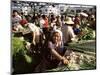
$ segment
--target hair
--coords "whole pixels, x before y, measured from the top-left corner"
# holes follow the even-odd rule
[[[46,19],[46,15],[42,15],[42,18],[45,19]]]
[[[13,10],[13,13],[17,12],[18,14],[20,13],[16,10]]]
[[[61,34],[58,32],[53,32],[52,36],[53,36],[57,33]]]
[[[50,42],[51,40],[53,43],[53,38],[56,33],[60,33],[58,32],[53,32],[51,36]]]
[[[55,19],[56,18],[51,18],[51,22],[53,22]]]

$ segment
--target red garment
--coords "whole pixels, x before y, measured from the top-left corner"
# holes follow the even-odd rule
[[[29,22],[27,20],[23,19],[20,21],[21,26],[22,25],[27,24]]]
[[[44,26],[44,28],[48,28],[49,27],[48,23],[48,19],[43,20],[45,21],[43,28]]]
[[[80,20],[77,16],[74,21],[74,24],[80,24]]]

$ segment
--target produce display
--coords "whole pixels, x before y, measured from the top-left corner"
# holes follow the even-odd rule
[[[79,37],[79,40],[76,42],[72,42],[67,45],[69,46],[65,46],[66,50],[65,55],[66,59],[67,57],[69,61],[69,64],[65,65],[61,63],[60,62],[57,68],[50,69],[45,71],[48,72],[54,72],[63,71],[78,70],[85,70],[96,69],[96,40],[93,30],[87,27],[88,28],[84,28],[82,29],[82,33]],[[39,57],[42,57],[38,54],[31,54],[29,50],[26,46],[27,43],[25,39],[23,38],[21,33],[18,33],[16,36],[16,33],[13,33],[12,36],[12,53],[11,51],[13,59],[12,62],[13,60],[13,68],[14,73],[22,73],[26,72],[26,73],[30,72],[29,73],[34,71],[34,68],[37,67],[35,66],[39,64],[41,58]],[[30,69],[27,69],[28,68]]]

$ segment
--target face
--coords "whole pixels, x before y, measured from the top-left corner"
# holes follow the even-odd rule
[[[59,33],[57,32],[53,34],[53,42],[56,43],[60,41],[61,39],[61,37]]]
[[[16,12],[12,13],[16,16],[19,14]]]

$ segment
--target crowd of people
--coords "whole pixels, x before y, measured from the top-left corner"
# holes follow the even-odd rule
[[[56,15],[52,14],[48,15],[42,14],[33,14],[23,15],[25,14],[17,11],[18,10],[13,10],[12,17],[12,33],[15,34],[18,32],[22,33],[21,37],[22,35],[25,41],[26,39],[26,46],[30,51],[34,53],[38,51],[40,51],[41,54],[43,58],[41,60],[40,64],[36,67],[35,72],[41,72],[48,68],[52,68],[58,65],[59,62],[62,62],[64,64],[69,64],[68,59],[67,59],[63,56],[66,50],[64,47],[65,46],[69,45],[67,44],[69,43],[74,41],[74,42],[78,41],[78,36],[81,35],[82,30],[81,29],[87,26],[95,30],[96,28],[96,18],[95,14],[90,14],[83,12],[78,13],[74,16],[68,15],[70,16],[64,15]]]

